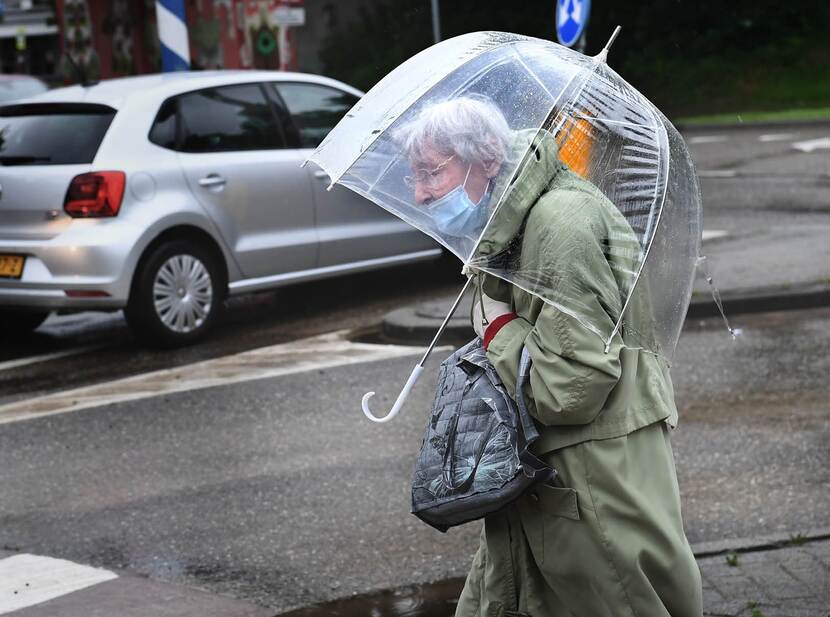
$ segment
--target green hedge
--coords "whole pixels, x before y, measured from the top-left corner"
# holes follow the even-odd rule
[[[586,52],[592,54],[599,52],[616,24],[624,26],[609,58],[609,64],[670,116],[830,106],[830,3],[823,0],[776,2],[769,0],[718,0],[633,2],[629,0],[593,0]],[[378,0],[368,3],[357,18],[330,31],[321,53],[326,74],[366,89],[401,62],[432,43],[430,0]],[[548,39],[555,38],[554,0],[441,0],[442,35],[446,38],[475,30],[510,31]]]

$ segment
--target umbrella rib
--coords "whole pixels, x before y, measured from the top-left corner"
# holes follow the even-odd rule
[[[376,180],[368,187],[368,191],[370,192],[374,191],[376,186],[386,174],[392,166],[396,163],[396,159],[392,158],[380,174],[378,175]]]
[[[516,58],[521,65],[532,78],[538,83],[540,87],[544,90],[551,100],[556,100],[556,98],[539,78],[536,74],[524,61],[518,53],[514,49],[513,51]]]
[[[624,121],[612,120],[606,118],[577,113],[575,117],[592,121],[593,122],[600,122],[610,124],[622,125],[624,126],[654,130],[653,126]]]
[[[653,245],[653,241],[648,243],[646,250],[634,281],[633,282],[616,324],[611,334],[608,338],[605,345],[606,354],[610,348],[611,341],[618,331],[624,318],[625,312],[635,291],[636,286],[640,279],[644,268]],[[663,207],[665,203],[666,191],[664,190],[656,220],[654,223],[655,234],[662,217]],[[666,163],[666,176],[668,177],[670,165],[670,158]],[[650,216],[646,232],[651,232],[651,221],[652,217]],[[655,187],[655,193],[654,200],[656,203],[657,197],[657,187]],[[648,234],[643,237],[648,239]],[[666,130],[663,126],[663,134]]]

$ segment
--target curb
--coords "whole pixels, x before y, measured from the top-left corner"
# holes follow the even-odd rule
[[[381,335],[385,341],[397,343],[407,343],[422,344],[429,343],[443,321],[418,317],[412,308],[403,308],[392,312],[384,317],[381,327]],[[442,340],[450,339],[455,340],[472,339],[475,335],[465,312],[462,320],[456,316],[461,312],[457,311],[446,327],[442,336]]]
[[[741,538],[703,542],[691,544],[692,551],[697,559],[719,556],[729,553],[747,553],[795,547],[813,542],[830,540],[830,526],[821,528],[811,529],[806,534],[786,534],[782,533],[746,538]]]
[[[728,292],[721,295],[724,311],[727,316],[734,315],[787,310],[796,310],[821,307],[830,305],[830,284],[816,284],[792,288],[780,288],[754,289],[738,292]],[[703,318],[717,316],[721,313],[711,297],[697,297],[691,301],[687,314],[687,318]]]
[[[450,614],[465,582],[465,576],[448,578],[434,582],[396,587],[362,593],[326,602],[320,602],[280,614],[276,617],[318,617],[322,615],[339,615],[343,617],[362,617],[367,614],[387,614],[383,609],[393,606],[401,606],[401,601],[412,607],[407,614],[417,617],[434,614]],[[782,534],[730,540],[704,542],[690,545],[697,560],[728,554],[740,554],[794,547],[811,542],[830,540],[830,528],[812,529],[808,535],[786,535]],[[430,594],[423,593],[426,588],[431,590]]]
[[[722,293],[722,302],[727,318],[736,315],[788,310],[798,310],[830,306],[830,284],[816,284],[786,289],[775,288],[748,290],[737,292]],[[442,317],[435,317],[432,310],[423,311],[420,304],[391,311],[382,319],[381,336],[385,341],[398,343],[421,344],[429,343],[442,322]],[[474,334],[467,316],[469,312],[469,295],[448,324],[441,339],[462,341],[472,338]],[[720,316],[720,311],[710,296],[692,298],[686,319],[700,319]],[[446,301],[435,301],[429,304],[433,310],[440,304],[446,306],[444,313],[451,307],[452,299],[447,297]]]

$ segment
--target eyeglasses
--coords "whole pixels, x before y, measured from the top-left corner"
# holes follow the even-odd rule
[[[426,188],[431,189],[435,188],[439,181],[444,167],[457,155],[453,154],[446,159],[433,169],[421,168],[414,170],[413,175],[405,176],[403,181],[410,189],[414,189],[416,185],[420,184]]]

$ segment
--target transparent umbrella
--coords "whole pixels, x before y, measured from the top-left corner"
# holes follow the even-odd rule
[[[588,57],[552,42],[503,32],[473,32],[438,43],[406,61],[373,87],[329,134],[309,159],[321,167],[335,183],[348,187],[427,234],[461,259],[465,274],[487,273],[515,285],[571,316],[605,342],[607,352],[614,336],[623,336],[625,346],[642,348],[671,359],[688,306],[701,239],[701,196],[690,155],[680,135],[659,110],[606,64],[606,56],[619,28],[598,56]],[[612,226],[599,241],[618,288],[602,302],[611,319],[598,320],[583,306],[587,282],[579,273],[541,262],[522,252],[525,214],[514,208],[530,166],[539,161],[542,150],[553,151],[559,163],[588,181],[615,207]],[[489,171],[484,196],[471,195],[470,176],[474,156],[441,144],[441,135],[433,135],[432,140],[413,147],[412,133],[427,124],[435,109],[471,101],[488,106],[495,120],[494,155],[478,158]],[[470,165],[460,185],[474,208],[462,211],[441,199],[440,190],[425,196],[423,186],[435,188],[454,160]],[[388,421],[399,411],[444,325],[416,366],[391,411],[384,417],[374,417],[367,404],[372,392],[363,398],[363,412],[374,421]],[[472,279],[468,280],[443,325],[454,311]]]

